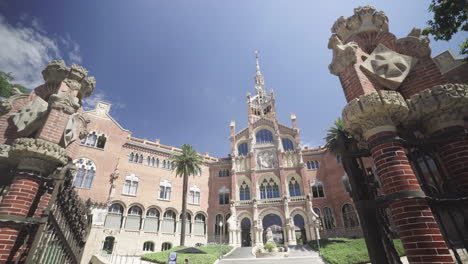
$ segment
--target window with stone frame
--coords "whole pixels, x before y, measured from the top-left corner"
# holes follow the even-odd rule
[[[307,169],[310,170],[318,169],[319,167],[319,162],[317,160],[313,160],[311,161],[307,161]]]
[[[146,241],[148,242],[144,242],[143,247],[143,251],[146,252],[154,252],[154,243],[150,241]]]
[[[123,189],[123,194],[136,196],[138,188],[139,183],[139,179],[135,174],[131,174],[127,176],[126,175]]]
[[[345,204],[342,209],[342,211],[344,226],[346,228],[350,228],[359,226],[359,223],[358,218],[356,212],[354,208],[351,204]]]
[[[114,248],[115,238],[116,237],[108,236],[107,236],[104,241],[102,250],[107,254],[112,254]]]
[[[170,200],[171,198],[172,184],[167,180],[163,180],[165,181],[161,181],[159,187],[159,199],[164,200]]]
[[[239,198],[242,202],[244,200],[249,200],[251,199],[250,194],[250,188],[248,184],[244,181],[243,181],[239,188]]]
[[[257,144],[272,143],[273,141],[273,134],[270,130],[264,129],[262,129],[256,133],[256,142]]]
[[[192,185],[190,188],[190,190],[188,200],[189,198],[188,203],[191,204],[199,205],[200,203],[200,188],[196,185]]]
[[[294,151],[294,145],[292,141],[288,138],[282,138],[283,151],[287,152],[288,151]]]
[[[247,142],[243,142],[238,145],[238,156],[247,156],[248,154],[248,144]]]
[[[225,187],[223,187],[223,188],[219,190],[219,204],[221,205],[225,205],[229,204],[230,197],[230,193],[228,189]]]
[[[324,192],[323,183],[320,181],[315,180],[311,185],[312,193],[313,198],[323,198],[325,197]]]
[[[260,185],[259,189],[260,191],[260,199],[266,199],[275,198],[279,198],[280,196],[279,187],[277,183],[271,178],[268,180],[265,178]]]
[[[104,134],[98,134],[97,132],[93,131],[89,133],[79,142],[83,145],[97,148],[104,149],[105,146],[107,141],[107,136]]]
[[[351,192],[351,188],[349,180],[349,177],[345,174],[346,175],[342,176],[342,181],[344,188],[345,192],[349,193]]]
[[[324,207],[323,210],[323,222],[325,229],[332,229],[335,227],[335,223],[333,215],[331,209],[327,207]]]
[[[120,229],[121,227],[122,221],[123,209],[122,205],[121,205],[117,203],[113,203],[108,209],[108,213],[106,217],[105,223],[105,227],[107,228],[116,229]]]
[[[163,244],[162,242],[161,251],[166,251],[171,249],[172,248],[172,244],[169,242],[164,242]]]
[[[291,179],[288,185],[289,189],[289,193],[290,197],[301,196],[300,186],[299,182],[294,178],[296,177],[291,177]]]
[[[219,177],[226,177],[230,176],[230,170],[228,169],[221,169],[219,172]]]
[[[222,226],[219,224],[221,223],[225,224],[223,222],[223,216],[221,214],[217,214],[219,215],[216,215],[215,220],[215,235],[220,235],[222,231]]]
[[[80,158],[76,160],[75,159],[74,164],[78,169],[75,174],[73,183],[75,187],[81,188],[90,189],[93,181],[96,174],[96,167],[94,163],[94,162],[89,159],[85,158]]]
[[[197,235],[205,235],[206,233],[206,217],[202,214],[200,213],[196,215],[194,219],[194,234]]]

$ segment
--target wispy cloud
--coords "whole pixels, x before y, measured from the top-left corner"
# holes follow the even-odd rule
[[[126,107],[125,102],[124,104],[122,100],[116,99],[111,99],[106,93],[101,90],[97,90],[99,91],[94,91],[92,95],[89,97],[83,100],[83,107],[85,111],[88,111],[94,109],[98,102],[101,101],[107,102],[112,104],[111,109],[115,110],[118,109],[122,109]]]
[[[20,21],[17,25],[12,25],[7,22],[5,17],[0,15],[0,37],[2,45],[0,49],[0,71],[12,73],[16,83],[20,83],[30,89],[34,88],[43,82],[41,73],[50,60],[60,59],[64,59],[69,63],[81,63],[80,46],[68,35],[64,37],[56,36],[50,36],[39,19],[25,14],[20,16]],[[62,38],[66,41],[61,41]]]
[[[322,145],[324,145],[324,143],[316,140],[301,140],[300,142],[300,146],[302,149],[306,147],[310,149],[314,149],[320,147]]]

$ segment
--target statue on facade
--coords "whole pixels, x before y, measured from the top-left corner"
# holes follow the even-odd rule
[[[266,243],[275,243],[273,239],[273,233],[270,227],[268,229],[267,227],[266,234]]]

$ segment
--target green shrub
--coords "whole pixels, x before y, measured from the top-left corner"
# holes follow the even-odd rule
[[[276,248],[276,244],[272,242],[269,242],[264,245],[265,250],[269,251],[267,252],[272,252],[273,249]]]
[[[216,245],[212,246],[207,246],[197,248],[207,253],[208,254],[183,254],[177,253],[177,264],[183,264],[185,259],[188,259],[189,263],[204,264],[212,264],[218,259],[219,251],[219,246]],[[177,247],[166,251],[154,253],[150,253],[142,255],[141,259],[144,260],[156,263],[167,264],[169,252],[170,253],[187,247]],[[227,246],[222,246],[222,255],[228,253],[233,247]]]

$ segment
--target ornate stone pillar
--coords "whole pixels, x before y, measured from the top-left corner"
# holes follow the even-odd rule
[[[468,137],[465,127],[464,117],[468,116],[468,85],[464,84],[448,84],[435,86],[421,93],[412,96],[410,102],[413,112],[412,119],[422,122],[425,132],[436,142],[436,149],[447,172],[447,176],[450,181],[445,183],[451,191],[468,192]]]
[[[12,182],[9,190],[0,204],[0,243],[3,249],[0,253],[0,262],[14,261],[18,257],[18,252],[26,251],[27,243],[21,243],[21,246],[15,248],[14,245],[20,237],[25,237],[34,230],[27,230],[30,221],[38,220],[41,215],[44,206],[48,206],[46,201],[40,202],[43,195],[46,191],[43,184],[46,177],[59,166],[64,165],[68,162],[65,150],[57,145],[40,139],[24,138],[20,138],[15,140],[8,152],[9,160],[16,165],[16,174]],[[10,146],[3,145],[6,150]]]
[[[392,217],[410,262],[441,263],[439,262],[454,263],[446,245],[423,192],[408,159],[404,148],[396,130],[396,125],[408,116],[409,108],[402,96],[398,92],[382,90],[377,93],[371,93],[352,100],[343,111],[343,119],[346,129],[356,136],[362,135],[368,144],[378,175],[381,179],[383,192],[388,201]],[[432,237],[430,242],[426,241],[428,236]]]

